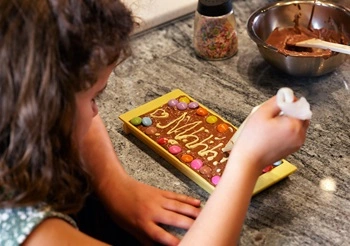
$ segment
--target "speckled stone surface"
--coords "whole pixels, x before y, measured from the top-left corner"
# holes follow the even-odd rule
[[[107,89],[99,101],[100,113],[106,124],[113,143],[127,172],[138,180],[160,188],[186,194],[199,198],[205,203],[208,197],[207,193],[132,135],[125,135],[122,130],[122,122],[118,119],[119,115],[171,91],[176,88],[181,89],[237,126],[241,124],[252,108],[275,94],[280,87],[290,87],[295,91],[297,96],[305,96],[311,104],[313,115],[306,142],[300,151],[286,158],[299,169],[291,176],[252,198],[251,203],[242,232],[240,245],[350,245],[350,75],[350,64],[349,60],[333,73],[318,78],[295,78],[275,70],[262,59],[254,43],[248,37],[245,26],[249,16],[254,10],[263,6],[269,1],[251,0],[234,0],[234,9],[237,22],[239,45],[239,53],[232,58],[224,61],[210,62],[197,59],[194,53],[192,45],[193,15],[134,38],[132,42],[134,54],[117,69],[115,74],[111,75]],[[322,190],[319,185],[325,180],[335,181],[336,187],[334,192]],[[165,227],[181,237],[186,232],[175,228]],[[350,5],[348,0],[338,1]]]

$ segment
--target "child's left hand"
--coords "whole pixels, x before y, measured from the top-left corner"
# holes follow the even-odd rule
[[[129,177],[128,183],[124,186],[127,187],[122,194],[116,194],[117,199],[111,209],[115,220],[118,224],[127,230],[137,238],[144,244],[150,244],[155,241],[165,245],[177,245],[180,241],[179,239],[162,228],[161,224],[185,229],[189,229],[200,212],[200,201],[191,197],[159,189],[139,182]]]
[[[144,244],[152,244],[152,240],[167,245],[175,245],[179,243],[179,239],[162,228],[160,224],[178,227],[185,229],[189,229],[200,212],[200,201],[196,199],[183,195],[161,190],[157,188],[138,182],[126,173],[121,164],[117,156],[105,127],[100,117],[96,116],[83,143],[80,147],[82,156],[85,161],[86,167],[92,175],[92,179],[95,190],[104,204],[109,210],[114,217],[114,221],[121,227],[127,230]]]

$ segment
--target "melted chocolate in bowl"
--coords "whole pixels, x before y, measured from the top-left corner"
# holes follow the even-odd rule
[[[319,76],[333,71],[349,58],[347,55],[334,52],[292,47],[289,45],[301,38],[309,39],[310,34],[324,40],[329,41],[328,37],[322,37],[328,35],[337,43],[348,44],[350,35],[350,10],[332,3],[318,2],[314,5],[314,1],[306,0],[297,1],[279,2],[269,5],[254,12],[250,17],[247,24],[248,33],[252,40],[256,43],[260,53],[266,61],[275,67],[291,75],[298,76]],[[269,37],[275,30],[281,37],[280,41],[276,41],[280,46],[267,43]],[[308,28],[311,16],[313,5],[315,7],[310,28]],[[339,37],[332,37],[335,33]],[[301,36],[294,38],[298,33]]]
[[[330,42],[347,45],[350,41],[338,28],[327,29],[327,28],[316,29],[312,28],[312,21],[314,13],[316,6],[316,0],[315,0],[313,5],[309,22],[306,28],[299,24],[300,20],[301,14],[295,15],[294,23],[295,23],[294,27],[278,28],[280,27],[275,28],[271,33],[267,39],[266,43],[271,45],[278,49],[278,53],[279,52],[287,56],[295,56],[318,57],[328,58],[332,55],[337,54],[327,49],[323,49],[300,47],[295,46],[296,43],[299,42],[314,38]],[[331,25],[333,23],[330,21]]]
[[[328,49],[319,49],[315,48],[299,47],[295,46],[296,43],[302,41],[310,39],[315,38],[330,42],[342,44],[349,44],[349,39],[342,34],[336,31],[324,28],[320,29],[309,29],[305,27],[301,27],[295,26],[296,27],[282,28],[276,28],[270,35],[266,41],[266,43],[271,45],[278,49],[278,51],[284,55],[288,56],[295,56],[318,57],[328,58],[331,56],[337,54]]]

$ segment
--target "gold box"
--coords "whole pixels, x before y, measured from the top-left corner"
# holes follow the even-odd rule
[[[204,108],[212,115],[217,117],[235,129],[237,128],[217,114],[186,94],[186,93],[178,89],[177,89],[160,97],[140,106],[121,115],[119,117],[123,122],[123,131],[128,134],[131,133],[143,142],[178,169],[180,171],[209,193],[213,192],[215,186],[211,184],[190,167],[182,162],[172,154],[131,123],[130,120],[134,118],[155,110],[168,103],[169,100],[178,98],[184,96],[190,99],[190,100],[198,103],[200,107]],[[253,192],[254,195],[274,184],[285,178],[297,170],[297,168],[286,160],[284,158],[281,164],[275,167],[270,171],[265,173],[262,173],[258,179]]]

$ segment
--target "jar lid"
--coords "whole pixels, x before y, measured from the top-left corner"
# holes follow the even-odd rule
[[[206,16],[211,16],[215,17],[216,16],[220,16],[225,15],[232,11],[232,0],[200,0],[198,1],[197,10],[199,14]]]

